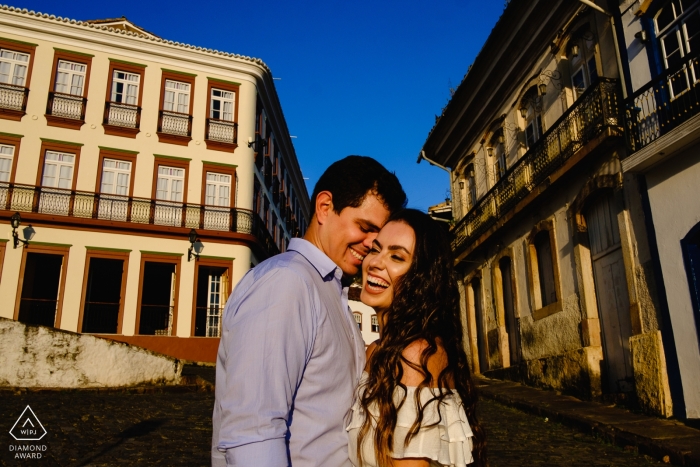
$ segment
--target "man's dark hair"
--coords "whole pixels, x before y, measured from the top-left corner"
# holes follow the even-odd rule
[[[316,184],[311,199],[314,213],[317,195],[324,190],[332,193],[333,209],[337,214],[347,207],[359,207],[370,192],[378,197],[388,210],[392,213],[404,207],[407,201],[406,195],[397,177],[373,158],[365,156],[350,155],[330,165],[322,175]]]

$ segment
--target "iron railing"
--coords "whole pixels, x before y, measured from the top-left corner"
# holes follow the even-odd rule
[[[627,141],[629,150],[628,155],[641,149],[662,136],[666,134],[700,112],[700,54],[697,53],[683,61],[679,66],[668,70],[639,89],[625,101],[625,113]]]
[[[82,333],[117,334],[120,303],[92,302],[86,301],[84,309],[82,328]]]
[[[46,111],[47,115],[74,120],[84,121],[85,117],[85,111],[87,102],[87,98],[79,96],[50,91],[49,94]]]
[[[494,224],[511,209],[587,143],[603,133],[609,128],[621,130],[620,110],[618,100],[619,93],[617,80],[600,78],[598,82],[587,89],[579,98],[526,153],[521,159],[516,162],[454,227],[452,246],[455,253],[459,252]]]
[[[153,335],[168,336],[172,335],[173,317],[173,313],[174,307],[166,305],[152,305],[142,304],[141,307],[139,325],[139,334],[144,335]]]
[[[206,121],[206,140],[231,144],[237,144],[237,123],[229,121],[208,118]]]
[[[38,325],[52,327],[55,325],[55,319],[58,301],[54,299],[48,299],[26,298],[21,298],[18,316],[18,321],[32,325]]]
[[[12,85],[13,84],[0,83],[0,109],[22,112],[26,111],[26,106],[29,89],[22,86]]]
[[[186,137],[190,137],[192,129],[192,116],[185,114],[171,111],[161,110],[159,111],[158,132],[168,134]]]
[[[277,254],[279,250],[263,222],[257,214],[247,209],[220,207],[115,195],[18,184],[0,183],[0,209],[9,211],[30,212],[83,219],[95,219],[133,224],[145,224],[207,230],[235,232],[254,236],[260,243],[268,257]]]
[[[135,105],[106,101],[105,106],[103,124],[108,125],[125,128],[138,129],[140,125],[141,108]]]
[[[205,307],[196,307],[196,313],[195,336],[208,337],[220,337],[221,331],[221,319],[224,307],[220,306],[209,306]]]

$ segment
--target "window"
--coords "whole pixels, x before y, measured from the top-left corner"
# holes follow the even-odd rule
[[[239,89],[237,83],[229,83],[218,80],[214,80],[210,78],[208,83],[209,89],[208,115],[205,141],[207,148],[231,152],[235,150],[237,142],[237,102],[236,98]]]
[[[128,268],[129,250],[112,251],[92,249],[88,247],[84,279],[82,303],[78,329],[82,332],[87,333],[120,334],[121,329],[126,282],[126,276]]]
[[[68,153],[52,151],[46,151],[41,186],[66,189],[71,189],[73,180],[73,172],[75,160],[75,155]]]
[[[98,200],[98,218],[103,219],[127,221],[129,211],[129,199],[133,193],[133,171],[136,164],[136,152],[101,148],[98,166],[98,173],[95,191],[100,194]]]
[[[172,80],[165,80],[165,92],[163,109],[169,111],[187,114],[189,113],[190,93],[190,85],[191,84]]]
[[[26,106],[29,89],[33,58],[36,45],[17,41],[4,40],[0,37],[0,118],[18,121],[25,115]]]
[[[371,332],[378,333],[379,331],[378,319],[376,314],[375,314],[371,316]]]
[[[230,204],[231,180],[231,175],[209,172],[208,172],[206,174],[206,195],[205,204],[212,206],[224,206],[228,207]]]
[[[506,167],[505,154],[503,151],[499,151],[499,152],[494,163],[494,174],[496,179],[495,181],[499,180],[504,175],[506,171]]]
[[[543,134],[541,115],[532,115],[532,118],[527,121],[526,132],[526,138],[528,149],[533,147]]]
[[[59,93],[68,94],[75,96],[82,96],[84,87],[87,68],[86,64],[72,62],[64,60],[59,60],[57,68],[54,90]]]
[[[491,266],[492,270],[492,281],[497,323],[505,328],[506,336],[499,335],[499,345],[503,367],[511,366],[518,361],[520,356],[519,352],[520,340],[519,318],[516,312],[516,283],[512,255],[512,248],[507,247],[494,259]]]
[[[12,145],[4,144],[0,143],[0,182],[10,182],[13,166],[15,147],[16,146]]]
[[[181,202],[183,199],[183,193],[185,170],[180,168],[164,166],[159,166],[158,171],[156,199],[163,200]]]
[[[529,267],[528,271],[533,313],[533,319],[540,319],[562,310],[557,250],[554,232],[554,224],[552,220],[546,220],[537,224],[528,237]]]
[[[34,243],[30,249],[23,249],[19,284],[20,296],[15,305],[15,319],[23,323],[53,327],[60,327],[69,248],[64,246],[42,245]]]
[[[690,54],[696,54],[700,49],[700,10],[697,3],[689,0],[671,0],[657,14],[655,18],[656,31],[664,61],[664,65],[667,70],[681,70],[669,76],[669,87],[673,98],[686,91],[700,79],[700,69],[697,63],[693,61],[687,61],[686,57]]]
[[[102,179],[100,189],[101,193],[128,196],[130,186],[131,168],[132,162],[113,159],[104,158],[102,166]]]
[[[46,116],[48,125],[74,129],[79,129],[84,123],[85,111],[87,100],[89,78],[92,56],[86,54],[55,49],[52,74],[54,82],[47,103]]]
[[[137,317],[137,326],[138,334],[145,335],[155,335],[172,336],[176,335],[178,295],[181,255],[171,255],[163,253],[157,254],[149,252],[141,252],[141,265]]]
[[[158,200],[155,207],[154,222],[159,225],[182,226],[184,221],[184,207],[185,195],[187,192],[187,173],[189,166],[189,160],[180,158],[160,156],[155,156],[153,188],[152,194],[152,198]]]
[[[196,265],[196,274],[194,287],[195,295],[192,335],[203,337],[220,337],[222,313],[230,291],[230,271],[233,266],[232,259],[219,259],[201,258]]]
[[[598,76],[595,53],[595,36],[590,32],[588,23],[578,29],[572,36],[568,45],[568,51],[570,59],[572,88],[574,93],[574,99],[578,99],[588,87],[597,81]]]
[[[353,314],[354,319],[357,324],[360,331],[362,331],[362,315],[360,312],[354,311]]]
[[[194,93],[195,75],[178,72],[163,70],[161,87],[162,91],[159,116],[158,131],[159,141],[174,144],[187,146],[191,139],[192,121],[191,113]]]
[[[233,120],[233,110],[235,102],[235,92],[212,88],[211,91],[210,114],[210,118],[220,120],[232,122]]]
[[[140,125],[142,90],[142,84],[145,66],[131,63],[126,63],[116,60],[110,59],[110,78],[107,91],[103,124],[106,134],[135,138],[139,131]]]
[[[30,56],[29,54],[5,49],[0,49],[0,83],[24,87],[26,81]]]

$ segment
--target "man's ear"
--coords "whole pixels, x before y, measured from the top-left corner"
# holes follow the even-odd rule
[[[328,191],[322,191],[318,193],[315,202],[315,214],[317,218],[318,223],[322,225],[324,224],[328,216],[333,209],[332,193]]]

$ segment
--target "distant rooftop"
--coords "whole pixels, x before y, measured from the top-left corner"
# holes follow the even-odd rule
[[[123,30],[152,37],[159,38],[160,37],[144,29],[130,21],[124,16],[117,18],[113,18],[90,20],[83,21],[86,23],[95,24],[119,30]]]

